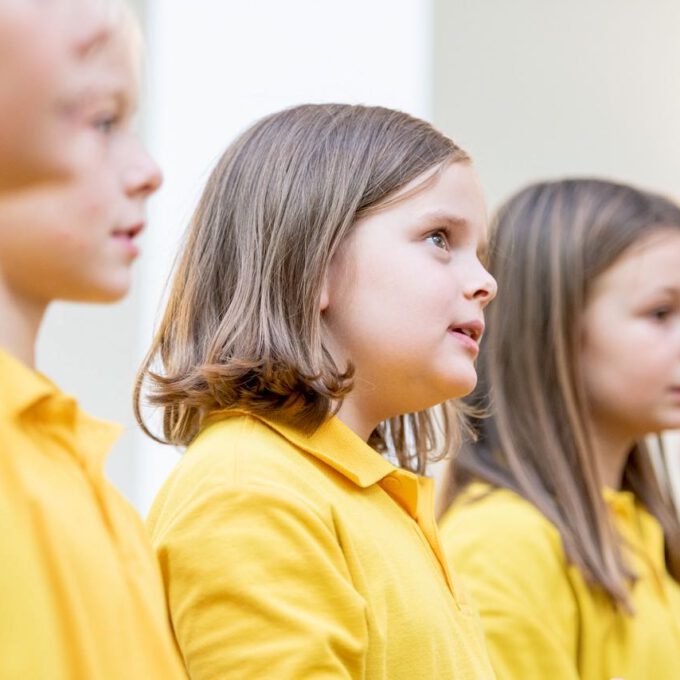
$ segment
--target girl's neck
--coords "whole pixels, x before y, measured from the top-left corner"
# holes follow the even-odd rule
[[[368,408],[363,404],[357,393],[351,392],[343,401],[336,415],[340,420],[364,441],[367,442],[370,436],[373,431],[382,420],[378,417],[372,417]]]
[[[45,304],[26,299],[12,293],[0,278],[0,316],[2,320],[0,327],[0,347],[33,369],[35,365],[35,346],[39,330],[46,308]]]
[[[601,481],[607,487],[613,490],[620,490],[622,484],[624,471],[630,452],[634,445],[636,439],[630,433],[613,424],[597,423],[593,429],[593,441],[594,451]]]

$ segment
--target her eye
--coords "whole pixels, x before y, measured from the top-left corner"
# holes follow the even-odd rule
[[[673,311],[670,307],[659,307],[651,310],[650,315],[654,320],[659,321],[666,321]]]
[[[449,250],[449,240],[447,235],[443,230],[438,230],[431,233],[425,238],[434,244],[438,248],[445,250]]]

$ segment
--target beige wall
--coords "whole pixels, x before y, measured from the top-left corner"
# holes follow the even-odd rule
[[[434,0],[434,121],[472,154],[493,208],[502,199],[528,181],[571,174],[606,176],[640,184],[680,197],[680,2],[676,0],[512,0]],[[669,461],[680,498],[680,434],[669,437]]]
[[[493,204],[528,180],[572,173],[604,175],[629,180],[680,195],[680,3],[676,0],[511,0],[434,0],[434,121],[472,153]]]

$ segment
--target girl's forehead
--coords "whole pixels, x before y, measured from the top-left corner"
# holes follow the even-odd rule
[[[680,286],[680,227],[661,227],[656,230],[642,236],[634,242],[609,265],[593,282],[593,293],[603,293],[616,290],[622,296],[635,297],[648,293],[651,289]]]
[[[680,259],[680,249],[678,245],[680,241],[680,226],[678,227],[661,227],[638,238],[612,263],[611,267],[647,270],[653,269],[659,263],[670,258]]]

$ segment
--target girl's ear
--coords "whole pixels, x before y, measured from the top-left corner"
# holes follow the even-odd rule
[[[329,304],[329,296],[328,271],[324,277],[324,278],[320,296],[319,309],[320,312],[324,312],[328,308]]]

